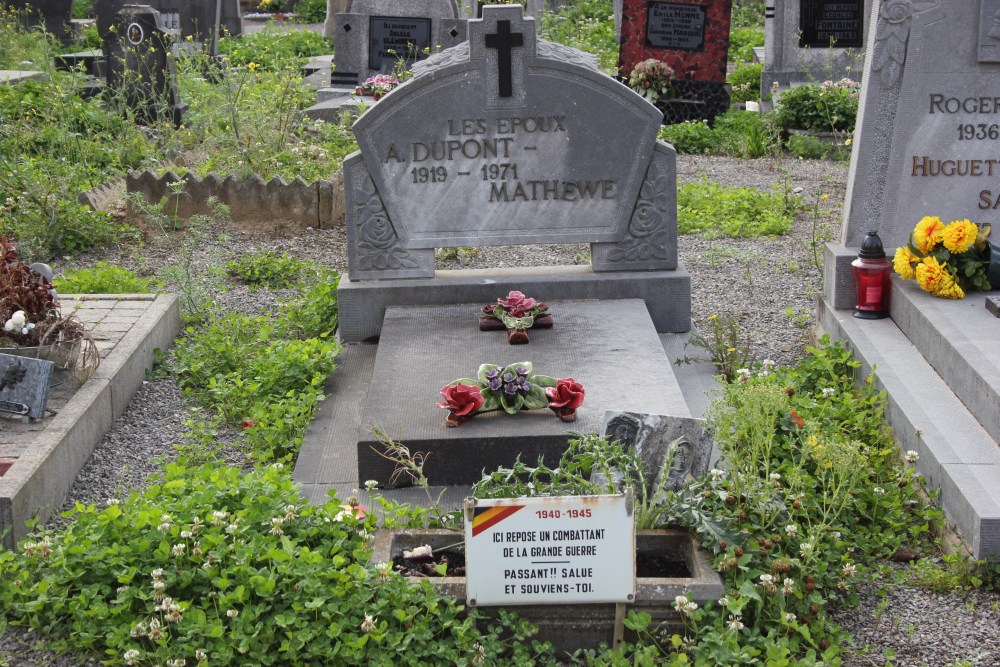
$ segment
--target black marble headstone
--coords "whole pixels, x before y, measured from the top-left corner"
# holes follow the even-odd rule
[[[35,25],[40,22],[44,24],[46,31],[55,35],[61,40],[65,41],[69,39],[71,35],[70,24],[72,16],[72,6],[73,0],[10,0],[8,4],[18,11],[30,24]]]
[[[165,29],[160,13],[146,5],[124,5],[115,20],[101,36],[107,65],[107,85],[112,95],[120,95],[138,123],[151,123],[164,118],[170,119],[177,127],[181,123],[184,106],[179,102],[173,58],[168,57],[172,34]]]
[[[431,46],[431,19],[410,17],[380,17],[372,16],[370,20],[369,68],[383,70],[383,66],[388,63],[390,67],[400,60],[412,63],[426,49]]]
[[[865,14],[864,0],[800,0],[800,36],[799,43],[800,47],[827,48],[834,46],[840,48],[852,47],[857,48],[863,46]]]
[[[199,41],[208,41],[214,33],[216,6],[216,0],[149,0],[143,3],[160,12],[164,26],[168,29],[179,29],[181,38],[191,37]],[[242,34],[243,24],[238,0],[222,0],[220,11],[220,30],[224,35],[235,36]],[[94,0],[93,9],[97,22],[99,34],[104,34],[114,21],[117,14],[131,0]]]

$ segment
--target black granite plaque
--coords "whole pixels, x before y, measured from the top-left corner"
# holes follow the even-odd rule
[[[839,48],[858,48],[864,46],[864,0],[800,0],[800,36],[799,43],[800,47],[827,48],[833,46]]]
[[[706,10],[704,6],[664,2],[649,2],[647,10],[646,45],[656,48],[698,51],[704,49],[705,35]]]
[[[431,18],[395,17],[374,17],[370,17],[369,47],[369,68],[384,71],[386,65],[390,66],[401,59],[409,63],[424,57],[424,51],[431,46]]]

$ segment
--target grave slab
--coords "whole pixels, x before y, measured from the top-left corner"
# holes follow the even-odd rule
[[[23,70],[0,70],[0,84],[14,84],[22,81],[35,80],[40,80],[45,78],[45,74],[41,71]]]
[[[691,416],[644,302],[637,299],[602,301],[556,301],[547,299],[557,324],[551,329],[534,331],[529,346],[509,346],[502,332],[478,332],[477,322],[482,303],[427,307],[392,307],[387,309],[371,383],[361,417],[361,430],[375,423],[390,437],[404,442],[411,452],[428,453],[424,471],[431,484],[462,484],[477,481],[483,471],[511,465],[519,454],[524,461],[535,462],[540,455],[553,462],[564,450],[571,432],[599,433],[606,410],[628,410],[662,415]],[[508,364],[531,360],[536,373],[562,378],[571,377],[584,385],[587,396],[575,422],[563,423],[547,408],[511,415],[501,412],[481,414],[458,428],[445,427],[446,411],[436,407],[440,389],[458,378],[475,377],[480,363]],[[365,431],[358,439],[358,479],[388,481],[395,466],[375,452],[381,445]]]

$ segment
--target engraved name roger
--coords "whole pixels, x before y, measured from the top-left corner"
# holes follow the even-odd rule
[[[970,151],[958,150],[952,155],[910,155],[907,167],[912,178],[981,178],[992,179],[1000,177],[1000,157],[989,153],[1000,136],[1000,122],[990,122],[989,117],[1000,114],[1000,95],[978,95],[962,97],[930,92],[928,96],[928,115],[956,116],[956,122],[940,124],[938,131],[952,132],[952,138],[958,142],[982,142]],[[976,201],[977,208],[981,210],[1000,210],[1000,189],[992,187],[979,191]],[[961,143],[954,147],[965,149],[969,144]]]

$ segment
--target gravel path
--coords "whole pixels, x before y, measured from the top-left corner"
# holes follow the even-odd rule
[[[683,183],[706,178],[720,183],[766,189],[779,185],[800,198],[808,208],[798,213],[792,235],[771,239],[705,239],[684,236],[679,239],[679,257],[692,276],[692,312],[696,324],[712,314],[735,316],[759,357],[788,363],[801,356],[812,327],[821,274],[816,262],[821,260],[822,242],[836,238],[845,191],[847,165],[820,161],[766,159],[750,161],[717,157],[679,156],[679,180]],[[839,611],[837,619],[854,637],[853,651],[843,664],[848,667],[892,664],[901,667],[960,665],[983,667],[1000,664],[1000,595],[983,593],[936,593],[891,582],[884,597],[874,584],[862,588],[859,608]],[[80,474],[63,508],[72,507],[75,502],[96,503],[127,494],[173,456],[186,420],[194,416],[173,379],[161,378],[145,382]],[[226,261],[263,247],[313,261],[339,271],[346,271],[345,233],[339,229],[309,231],[295,238],[254,238],[239,232],[215,230],[194,253],[194,265],[219,267]],[[468,261],[468,268],[584,263],[590,260],[587,245],[483,248]],[[73,265],[85,266],[101,258],[147,276],[183,258],[178,238],[149,240],[144,248],[125,247],[76,258]],[[75,656],[55,656],[44,650],[44,640],[20,628],[10,628],[0,638],[0,665],[65,667],[98,665]],[[231,284],[217,295],[222,310],[258,314],[270,312],[289,292],[252,291]],[[221,434],[224,454],[232,465],[248,465],[232,444],[236,434]],[[896,566],[892,582],[905,582],[906,566]],[[439,268],[456,268],[458,261],[439,259]]]

